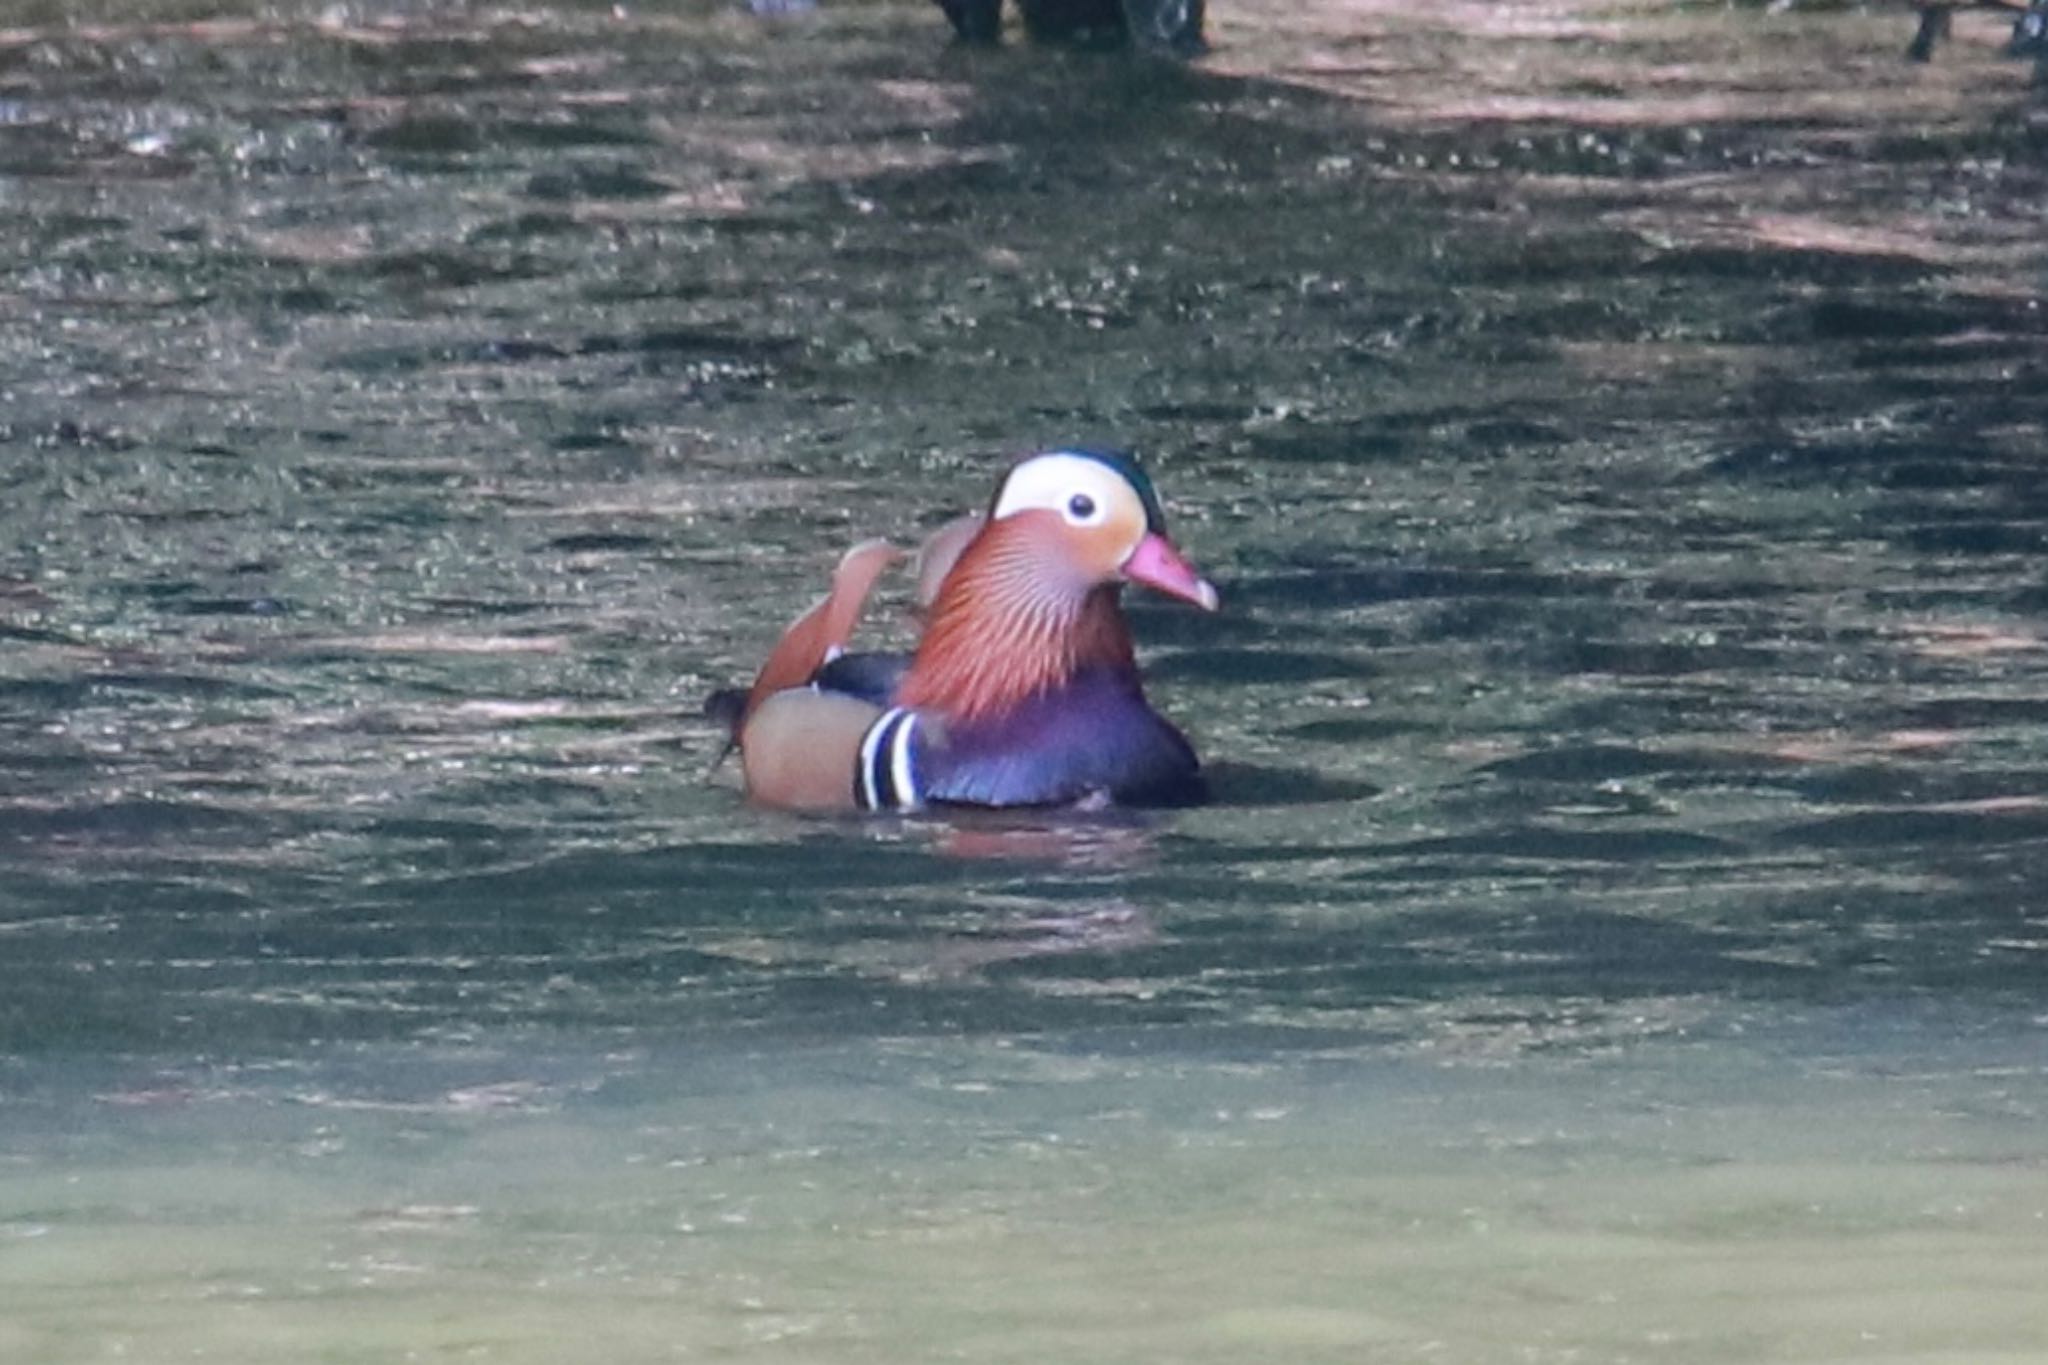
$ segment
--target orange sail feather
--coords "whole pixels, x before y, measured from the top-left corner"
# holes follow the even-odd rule
[[[820,667],[844,650],[861,611],[881,574],[904,555],[902,551],[884,539],[873,539],[854,546],[842,558],[834,572],[831,590],[826,597],[794,622],[777,642],[751,687],[739,719],[743,723],[769,695],[785,689],[805,686]]]

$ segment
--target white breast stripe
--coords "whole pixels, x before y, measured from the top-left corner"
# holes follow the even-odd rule
[[[894,799],[898,808],[908,811],[919,810],[923,804],[916,782],[911,750],[912,739],[919,720],[915,713],[906,713],[902,723],[897,729],[890,747],[889,757]]]
[[[864,809],[874,810],[882,807],[882,797],[878,787],[878,750],[882,742],[884,733],[897,712],[892,710],[879,717],[864,735],[859,753],[857,779],[860,804]]]
[[[917,789],[911,745],[918,717],[915,712],[898,706],[880,716],[863,736],[858,759],[857,794],[859,805],[868,810],[918,810],[923,804]]]

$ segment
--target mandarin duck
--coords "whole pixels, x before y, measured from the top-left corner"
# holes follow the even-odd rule
[[[1168,539],[1158,498],[1144,472],[1126,453],[1064,448],[1023,459],[1006,473],[985,513],[959,518],[935,535],[922,552],[917,593],[925,628],[913,654],[844,652],[853,624],[880,574],[903,555],[883,540],[859,544],[840,561],[829,595],[787,629],[744,697],[737,690],[716,696],[707,709],[725,720],[741,756],[748,798],[763,805],[810,811],[914,811],[931,805],[1042,806],[1084,803],[1188,804],[1205,796],[1198,758],[1182,732],[1152,709],[1144,694],[1120,597],[1123,583],[1136,582],[1209,611],[1218,595]]]

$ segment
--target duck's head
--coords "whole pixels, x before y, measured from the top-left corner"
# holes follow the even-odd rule
[[[1018,569],[1031,575],[1040,588],[1064,589],[1079,598],[1104,585],[1132,581],[1213,612],[1218,606],[1218,592],[1178,551],[1166,534],[1163,512],[1150,479],[1131,457],[1120,452],[1081,448],[1057,450],[1028,457],[1013,467],[997,489],[987,515],[983,537],[1000,539],[1005,558],[1016,556]]]
[[[1136,679],[1133,641],[1118,605],[1120,585],[1130,581],[1213,611],[1219,596],[1168,540],[1158,499],[1148,478],[1129,456],[1116,452],[1068,448],[1031,456],[1014,465],[999,485],[985,516],[950,525],[927,546],[919,593],[932,593],[926,629],[913,664],[897,694],[899,704],[966,718],[995,715],[1093,668]]]

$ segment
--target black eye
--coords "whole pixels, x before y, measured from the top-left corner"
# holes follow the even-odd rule
[[[1084,521],[1093,516],[1097,506],[1090,496],[1084,493],[1075,493],[1068,503],[1068,513],[1074,520]]]

